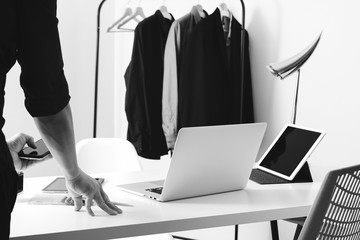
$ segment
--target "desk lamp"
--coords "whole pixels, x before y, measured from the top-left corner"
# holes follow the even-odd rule
[[[296,120],[297,105],[300,75],[300,70],[303,65],[310,57],[316,48],[321,37],[321,33],[310,45],[300,52],[294,56],[283,61],[275,63],[270,64],[266,66],[272,74],[279,78],[283,80],[293,73],[297,72],[298,74],[295,91],[295,96],[293,105],[292,116],[292,123],[295,124]]]
[[[303,65],[309,58],[312,54],[317,46],[321,37],[321,33],[310,45],[300,52],[292,57],[280,62],[270,64],[266,66],[273,75],[283,80],[293,73],[297,72],[298,73],[295,91],[295,95],[293,105],[291,122],[295,125],[296,119],[297,106],[300,74],[300,70]],[[308,181],[312,181],[311,175],[307,162],[302,168],[298,174],[298,176],[304,176],[304,180],[308,178]],[[277,220],[273,220],[271,223],[271,230],[273,239],[278,238],[278,229]]]

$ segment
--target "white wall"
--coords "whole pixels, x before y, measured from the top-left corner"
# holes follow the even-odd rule
[[[321,175],[317,171],[313,172],[315,178],[322,178],[325,171],[337,167],[359,163],[357,157],[359,126],[355,123],[359,122],[360,115],[357,111],[360,101],[358,91],[360,85],[357,79],[357,65],[360,49],[358,44],[360,36],[356,29],[360,18],[356,11],[359,5],[357,1],[347,0],[342,2],[317,0],[313,1],[282,0],[272,1],[258,0],[252,9],[252,14],[249,18],[247,27],[250,33],[252,50],[252,66],[254,77],[256,109],[257,120],[264,120],[268,122],[270,127],[265,140],[269,142],[282,126],[282,122],[290,120],[290,115],[284,116],[285,109],[279,107],[284,102],[289,102],[291,98],[285,97],[287,92],[293,93],[293,86],[284,87],[286,83],[273,78],[264,69],[264,65],[284,59],[299,51],[306,46],[323,30],[323,35],[318,47],[311,58],[302,68],[299,97],[298,114],[297,124],[326,130],[327,136],[312,155],[309,161],[311,165],[317,169],[322,168]],[[294,75],[289,81],[295,82],[296,75]]]
[[[349,165],[356,162],[357,136],[359,129],[355,124],[359,118],[357,92],[357,59],[360,49],[357,44],[360,36],[356,33],[358,18],[356,0],[348,0],[344,3],[321,0],[253,0],[246,2],[246,27],[250,35],[250,47],[255,101],[256,121],[267,121],[269,126],[264,143],[265,148],[285,123],[290,121],[293,87],[296,75],[291,76],[286,82],[272,77],[265,67],[269,63],[279,61],[291,56],[304,48],[323,30],[322,38],[316,51],[302,69],[298,109],[298,124],[326,130],[328,134],[309,160],[314,165]],[[58,0],[59,27],[61,36],[65,66],[65,71],[69,84],[72,97],[71,101],[77,140],[92,136],[95,63],[96,23],[97,6],[101,2],[80,0],[70,2],[63,0]],[[129,61],[132,43],[132,37],[127,34],[113,34],[105,33],[105,29],[116,19],[126,1],[108,0],[103,8],[100,63],[99,106],[99,118],[100,135],[109,135],[126,136],[126,121],[122,103],[115,107],[114,102],[123,101],[123,97],[117,93],[124,93],[123,73]],[[9,137],[20,130],[39,137],[32,121],[23,107],[23,96],[17,80],[19,71],[17,66],[8,74],[5,114],[7,120],[4,131]],[[199,2],[187,0],[180,4],[176,1],[167,1],[168,10],[177,18],[188,12],[193,4]],[[141,3],[147,16],[152,14],[163,1],[145,0]],[[240,2],[234,1],[226,1],[237,18],[241,19]],[[199,1],[210,14],[218,4],[219,1]],[[131,1],[130,6],[135,8],[137,1]]]
[[[296,74],[292,75],[284,81],[274,78],[268,71],[265,66],[270,63],[280,61],[292,56],[306,47],[322,32],[322,37],[316,50],[309,60],[302,68],[301,73],[297,119],[297,124],[309,127],[325,130],[327,135],[308,161],[314,170],[314,178],[320,180],[327,170],[342,166],[351,165],[359,162],[356,158],[358,145],[356,137],[359,133],[359,128],[355,124],[360,116],[356,111],[359,107],[357,72],[356,66],[360,49],[358,45],[359,36],[356,31],[359,18],[356,10],[359,4],[354,0],[347,0],[341,3],[334,0],[253,0],[245,1],[246,9],[246,28],[250,35],[250,50],[253,81],[256,121],[265,121],[269,124],[261,152],[262,153],[285,124],[291,121],[292,104]],[[115,98],[124,93],[124,82],[123,77],[124,71],[129,62],[130,51],[132,44],[132,38],[125,34],[112,34],[104,33],[101,39],[113,39],[114,46],[106,46],[103,54],[109,58],[114,57],[115,63],[113,71],[115,82],[110,78],[103,77],[99,80],[104,84],[109,84],[115,88]],[[113,113],[113,108],[107,107],[108,112],[104,114],[102,129],[103,135],[114,134],[125,138],[127,124],[123,109],[123,97],[117,100],[117,112]],[[167,8],[177,19],[189,11],[192,5],[200,2],[188,0],[183,2],[173,1],[166,1]],[[151,15],[163,1],[149,0],[140,2],[147,16]],[[237,19],[241,20],[241,8],[240,1],[234,0],[225,1],[233,12]],[[200,1],[204,8],[210,15],[221,1]],[[112,23],[113,19],[109,18],[103,21],[105,27]],[[136,7],[137,1],[131,1],[129,6]],[[125,4],[126,0],[116,2]],[[108,102],[106,107],[114,103]],[[109,96],[109,91],[105,95]]]
[[[76,130],[77,139],[83,138],[90,135],[92,127],[93,91],[95,56],[95,45],[96,17],[97,1],[92,1],[80,0],[74,1],[58,0],[58,8],[59,28],[65,66],[65,73],[69,84],[70,92],[72,97],[71,102]],[[6,96],[5,110],[4,113],[7,121],[3,130],[8,137],[20,131],[30,133],[36,138],[40,137],[31,118],[26,111],[23,105],[23,95],[19,83],[18,77],[20,70],[17,64],[9,73],[7,77]]]

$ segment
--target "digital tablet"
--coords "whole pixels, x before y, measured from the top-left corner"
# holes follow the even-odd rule
[[[323,138],[326,133],[323,131],[307,128],[291,124],[287,124],[278,135],[264,154],[257,163],[256,168],[280,177],[287,180],[293,180],[293,179],[311,154]]]
[[[54,180],[41,191],[45,192],[60,193],[67,193],[66,183],[65,182],[65,178],[63,177],[58,177]],[[103,183],[104,182],[104,178],[94,178],[101,183]]]

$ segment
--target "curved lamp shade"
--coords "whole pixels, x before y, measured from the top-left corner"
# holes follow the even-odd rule
[[[267,65],[267,67],[272,74],[283,79],[300,69],[303,64],[307,61],[312,54],[316,48],[321,37],[322,33],[310,44],[310,45],[300,52],[294,56],[290,58],[280,62],[274,63]]]
[[[272,74],[278,77],[282,80],[297,71],[298,75],[296,83],[295,91],[292,114],[292,123],[295,124],[296,122],[297,109],[298,95],[299,87],[300,73],[300,69],[304,63],[308,60],[316,48],[320,40],[322,32],[310,45],[299,53],[294,56],[290,58],[280,62],[267,65],[267,67]]]

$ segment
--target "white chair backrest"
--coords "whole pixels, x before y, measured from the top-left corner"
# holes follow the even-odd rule
[[[141,171],[142,169],[138,156],[134,147],[129,141],[119,138],[90,138],[79,141],[76,145],[77,156],[79,165],[85,172],[90,174],[103,173],[125,172],[136,171]],[[125,238],[123,240],[168,240],[173,239],[172,234],[157,234],[153,235],[137,237]]]
[[[79,165],[84,171],[90,174],[93,173],[126,172],[133,171],[141,171],[141,166],[139,161],[138,156],[134,147],[130,142],[124,139],[118,138],[90,138],[88,139],[84,139],[78,142],[76,145],[77,156]]]

